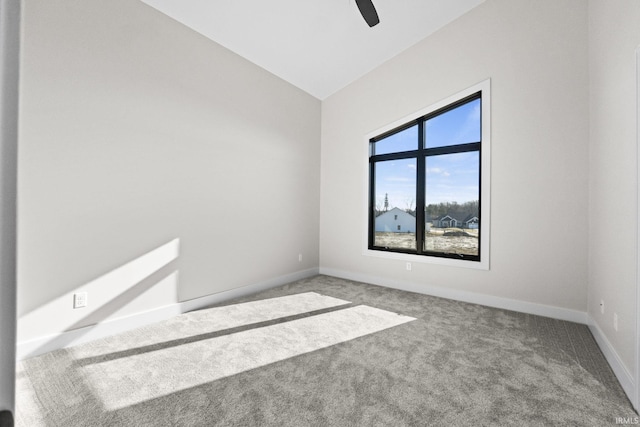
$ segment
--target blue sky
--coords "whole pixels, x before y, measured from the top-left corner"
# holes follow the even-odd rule
[[[427,204],[454,201],[461,203],[479,199],[478,177],[479,173],[479,152],[469,152],[428,157],[426,166],[427,182]],[[478,99],[427,121],[425,129],[427,148],[480,141],[480,100]],[[416,159],[406,159],[376,163],[376,205],[382,209],[386,193],[388,194],[389,208],[397,207],[402,209],[415,208]],[[376,143],[376,154],[417,149],[417,125]]]

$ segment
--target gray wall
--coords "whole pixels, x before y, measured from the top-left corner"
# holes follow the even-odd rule
[[[140,2],[123,0],[27,0],[24,4],[19,176],[18,339],[22,341],[87,325],[117,316],[124,316],[318,267],[320,102],[314,98]],[[72,292],[89,289],[89,308],[72,310]]]
[[[489,0],[324,101],[322,107],[321,252],[322,271],[336,271],[352,276],[376,277],[385,283],[401,282],[414,284],[413,289],[436,287],[455,293],[465,292],[584,312],[587,306],[588,164],[588,31],[587,2],[580,0],[550,0],[533,2],[526,0]],[[411,272],[406,270],[404,261],[363,256],[366,191],[366,135],[449,96],[491,77],[491,267],[486,271],[414,262]]]
[[[636,50],[640,45],[640,2],[633,0],[608,1],[604,0],[590,0],[589,5],[590,35],[589,39],[590,111],[590,170],[589,215],[590,222],[589,245],[589,294],[588,312],[620,357],[632,376],[635,371],[635,356],[638,333],[636,329],[637,235],[638,212],[637,207],[637,115]],[[618,330],[614,331],[613,322],[614,312],[618,315]],[[605,314],[600,311],[600,301],[605,301]],[[612,210],[616,212],[615,221],[611,215]],[[640,378],[635,372],[636,382]]]
[[[20,0],[0,0],[0,208],[0,410],[14,410],[15,400],[15,354],[16,332],[16,193],[18,126],[18,77],[20,21]]]

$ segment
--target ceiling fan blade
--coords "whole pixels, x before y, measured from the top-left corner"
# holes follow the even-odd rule
[[[361,14],[366,22],[370,27],[377,25],[380,21],[376,10],[371,0],[356,0],[356,3],[359,9]]]

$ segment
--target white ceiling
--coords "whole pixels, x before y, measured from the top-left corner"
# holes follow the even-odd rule
[[[381,22],[372,29],[364,22],[353,0],[141,0],[149,5],[305,91],[319,99],[324,99],[483,2],[485,0],[373,0]]]

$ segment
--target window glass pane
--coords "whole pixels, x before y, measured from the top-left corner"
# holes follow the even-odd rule
[[[430,148],[460,144],[478,142],[480,141],[480,105],[481,99],[476,99],[430,119],[425,122],[425,128],[426,148]]]
[[[479,215],[479,151],[426,157],[425,222],[425,238],[423,250],[450,254],[479,255],[478,246],[478,238],[480,226]]]
[[[418,149],[418,124],[409,128],[389,136],[373,143],[374,147],[373,153],[376,155],[398,152],[410,151]]]
[[[416,241],[415,237],[416,229],[415,207],[416,185],[416,159],[407,159],[379,162],[375,163],[375,190],[374,213],[375,217],[374,224],[374,246],[389,248],[398,248],[416,250]]]

